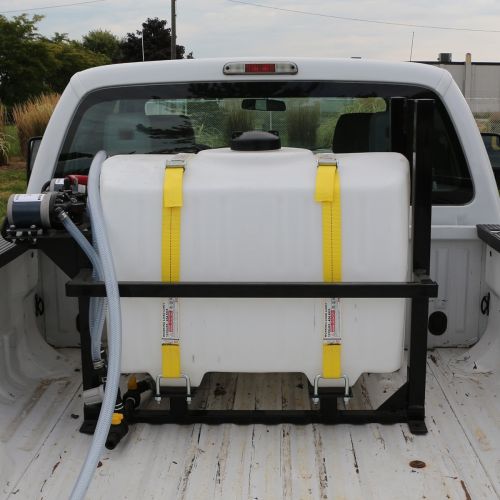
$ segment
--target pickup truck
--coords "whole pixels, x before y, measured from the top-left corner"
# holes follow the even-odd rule
[[[500,496],[500,378],[500,202],[487,151],[468,105],[448,72],[427,65],[378,61],[292,58],[238,58],[149,62],[99,67],[75,74],[60,99],[41,141],[31,141],[27,193],[35,198],[61,182],[74,191],[66,200],[83,199],[89,171],[103,149],[108,156],[148,162],[147,156],[169,164],[188,154],[191,159],[231,145],[241,131],[272,131],[254,141],[280,139],[283,147],[300,149],[341,164],[353,155],[401,154],[414,170],[413,206],[423,200],[432,205],[432,219],[420,226],[410,216],[407,227],[429,229],[428,234],[414,233],[412,240],[430,244],[430,277],[414,283],[415,265],[407,280],[419,290],[439,284],[438,292],[425,295],[425,308],[411,307],[407,298],[406,349],[411,381],[412,359],[420,351],[420,422],[425,418],[424,427],[413,427],[409,413],[390,420],[372,416],[392,394],[394,403],[407,375],[407,363],[392,373],[365,373],[343,393],[345,410],[365,411],[366,421],[338,420],[336,403],[330,426],[328,409],[318,418],[288,413],[283,421],[255,415],[260,410],[311,412],[310,382],[302,373],[239,373],[214,370],[207,374],[197,388],[191,407],[217,412],[244,412],[238,426],[222,421],[178,419],[161,426],[130,422],[127,436],[100,455],[86,498],[201,498],[492,499]],[[24,233],[17,231],[12,219],[4,223],[0,245],[0,464],[1,498],[68,498],[85,458],[96,422],[91,423],[92,373],[89,350],[86,289],[102,296],[103,284],[93,284],[79,272],[89,263],[60,227],[53,233],[31,225]],[[120,389],[148,411],[155,412],[160,389],[122,373]],[[396,107],[416,107],[417,115],[407,119],[403,146],[396,148]],[[424,174],[421,157],[429,164],[429,193],[420,195],[415,188]],[[418,124],[420,103],[433,101],[426,123]],[[424,332],[412,329],[417,309],[424,315]],[[172,395],[169,406],[184,415],[187,406]],[[76,208],[74,217],[89,240],[91,234]],[[375,231],[386,235],[392,230],[380,220]],[[400,290],[398,297],[422,298]],[[130,222],[133,232],[145,220]],[[364,288],[365,297],[378,297]],[[372,156],[393,161],[395,156]],[[169,403],[159,398],[161,409]]]

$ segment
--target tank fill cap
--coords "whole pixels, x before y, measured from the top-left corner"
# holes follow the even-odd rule
[[[255,130],[251,131],[241,132],[234,132],[231,142],[231,149],[237,151],[262,151],[277,150],[281,148],[281,143],[280,138],[277,132],[270,132]]]

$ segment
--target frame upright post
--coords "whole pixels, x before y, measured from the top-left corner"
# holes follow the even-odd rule
[[[430,268],[431,222],[432,208],[432,156],[433,152],[432,143],[434,138],[432,129],[434,108],[434,101],[430,99],[415,100],[415,160],[413,168],[412,199],[412,232],[413,272],[416,277],[428,276]],[[408,421],[411,431],[416,434],[428,432],[424,422],[425,414],[426,365],[428,326],[428,298],[413,298],[411,310],[411,331],[408,376]]]

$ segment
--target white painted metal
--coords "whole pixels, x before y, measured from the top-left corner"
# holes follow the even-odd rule
[[[431,233],[432,242],[431,247],[431,276],[439,285],[438,297],[429,301],[429,313],[440,311],[446,314],[448,321],[448,326],[444,334],[437,336],[429,334],[428,341],[428,347],[470,346],[477,342],[486,328],[488,318],[480,313],[479,305],[483,296],[488,293],[484,280],[484,244],[477,238],[477,230],[475,226],[459,225],[433,225]]]
[[[59,418],[81,383],[73,370],[76,365],[74,361],[68,361],[59,353],[50,347],[39,334],[34,305],[34,295],[37,290],[38,268],[38,260],[36,252],[27,252],[7,266],[0,268],[0,469],[0,492],[6,495],[28,465]]]
[[[480,308],[483,273],[482,265],[483,251],[483,243],[477,239],[454,239],[454,234],[449,233],[443,238],[439,237],[433,240],[431,251],[431,277],[439,284],[438,297],[429,301],[429,313],[436,311],[444,312],[448,319],[447,331],[443,335],[437,336],[429,335],[429,346],[469,346],[475,344],[483,330],[480,325]]]
[[[485,281],[490,288],[489,307],[489,318],[486,331],[478,343],[465,353],[463,357],[459,358],[453,362],[454,369],[463,373],[485,373],[496,374],[500,372],[500,275],[500,254],[486,244]]]
[[[310,151],[290,148],[267,152],[238,152],[225,149],[203,151],[188,160],[184,175],[181,232],[181,281],[250,282],[323,282],[323,254],[321,205],[314,200],[317,161]],[[326,301],[322,300],[254,299],[180,299],[178,327],[181,340],[181,368],[197,386],[205,372],[214,371],[266,372],[305,372],[312,384],[315,376],[322,373],[321,353]],[[406,281],[408,270],[409,167],[405,157],[395,153],[338,154],[342,210],[342,280],[347,281]],[[161,281],[161,252],[163,180],[166,158],[159,155],[113,156],[104,163],[101,179],[101,197],[118,280]],[[362,372],[390,372],[400,368],[404,335],[404,299],[346,299],[341,301],[342,368],[353,384]],[[161,342],[164,299],[122,299],[123,329],[122,372],[147,372],[154,376],[161,373]]]
[[[60,268],[55,265],[53,261],[42,252],[38,252],[39,266],[39,282],[40,294],[44,302],[44,315],[42,316],[44,337],[49,344],[59,347],[75,347],[80,345],[80,337],[76,328],[78,311],[78,300],[73,297],[66,297],[65,285],[69,278]]]

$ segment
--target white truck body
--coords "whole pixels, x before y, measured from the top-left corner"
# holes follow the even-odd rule
[[[289,58],[299,69],[297,75],[223,75],[222,67],[230,60],[216,59],[126,64],[91,69],[75,75],[62,96],[46,130],[29,180],[28,193],[37,193],[55,173],[62,148],[80,106],[87,96],[102,90],[156,85],[214,82],[352,82],[373,85],[399,85],[429,90],[440,100],[454,130],[472,182],[472,197],[465,203],[433,205],[431,275],[439,284],[439,297],[430,301],[430,313],[441,310],[447,317],[447,330],[440,336],[429,335],[429,347],[438,348],[429,354],[427,397],[428,436],[410,437],[403,425],[325,426],[208,425],[152,427],[137,423],[122,446],[104,456],[87,498],[242,498],[333,498],[362,499],[441,498],[492,499],[500,496],[499,358],[500,312],[498,305],[498,260],[476,233],[476,224],[500,224],[500,202],[489,160],[471,110],[448,72],[420,64],[356,60]],[[65,297],[64,285],[68,278],[43,254],[33,249],[0,268],[0,484],[0,498],[67,498],[91,440],[78,432],[81,415],[81,393],[76,328],[77,300]],[[302,374],[264,375],[211,374],[196,403],[207,408],[308,408],[309,402],[302,389],[306,382]],[[400,385],[405,369],[391,374],[363,375],[353,389],[352,407],[375,407]],[[481,313],[481,300],[491,293],[489,316]],[[43,297],[44,310],[34,309],[36,297]],[[9,245],[2,244],[0,254],[14,251]],[[258,62],[274,62],[275,58],[258,58]],[[237,58],[241,61],[254,62],[255,58]]]

